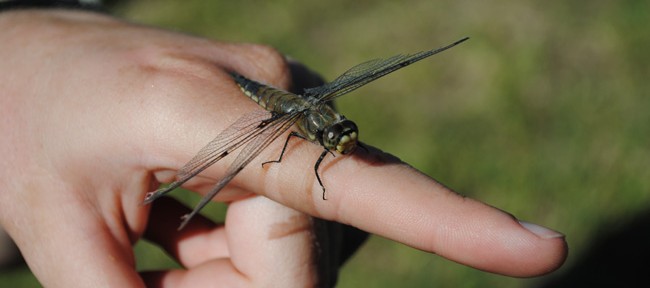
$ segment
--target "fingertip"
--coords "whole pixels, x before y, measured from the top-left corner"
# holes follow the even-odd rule
[[[556,270],[565,262],[568,253],[567,244],[562,233],[540,225],[518,220],[510,214],[480,202],[470,199],[468,205],[476,214],[469,214],[457,223],[465,233],[451,233],[446,240],[453,242],[438,246],[441,250],[440,255],[449,259],[484,271],[514,277],[532,277],[544,275]]]
[[[561,233],[543,226],[528,222],[524,221],[518,220],[519,224],[521,224],[522,227],[543,239],[562,238],[564,238],[564,234]]]
[[[568,257],[568,245],[564,234],[543,226],[524,221],[517,221],[523,229],[535,235],[538,238],[533,243],[530,255],[531,264],[527,265],[522,265],[522,270],[520,274],[510,276],[525,277],[531,277],[544,275],[554,271],[561,267]]]

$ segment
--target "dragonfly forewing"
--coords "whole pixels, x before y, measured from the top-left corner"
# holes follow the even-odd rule
[[[264,131],[279,124],[283,121],[282,117],[273,116],[270,112],[256,110],[241,117],[218,135],[198,152],[189,162],[179,169],[177,176],[177,180],[165,187],[149,193],[145,197],[144,204],[150,203],[183,184],[209,167],[232,153],[237,149],[264,133]]]
[[[254,159],[271,143],[291,127],[299,117],[299,114],[284,114],[267,122],[264,119],[259,125],[250,142],[245,146],[234,161],[229,167],[224,176],[200,201],[195,207],[192,212],[183,216],[181,225],[178,229],[182,229],[197,213],[215,197],[217,193],[221,190],[247,165]]]
[[[359,64],[351,68],[331,82],[315,88],[305,89],[306,95],[317,99],[321,101],[330,101],[337,97],[344,95],[366,84],[397,70],[453,47],[469,39],[465,37],[449,45],[442,47],[409,55],[399,55],[384,59],[376,59]]]

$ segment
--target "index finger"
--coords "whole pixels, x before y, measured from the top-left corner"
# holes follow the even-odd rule
[[[418,249],[435,253],[454,261],[486,271],[513,276],[524,277],[545,274],[558,268],[566,257],[567,247],[562,234],[538,225],[518,221],[511,215],[478,201],[461,196],[394,157],[374,149],[367,151],[360,149],[351,156],[338,156],[321,164],[320,175],[327,190],[327,200],[323,200],[321,187],[315,180],[312,164],[322,147],[305,143],[290,146],[282,163],[264,170],[264,181],[254,181],[246,183],[263,183],[257,187],[251,187],[284,204],[315,216],[351,225],[361,229],[405,244]]]

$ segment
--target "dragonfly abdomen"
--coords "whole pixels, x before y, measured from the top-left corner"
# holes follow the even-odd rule
[[[262,107],[268,111],[280,113],[290,113],[294,111],[304,109],[309,104],[302,98],[295,94],[277,89],[260,83],[246,78],[238,74],[232,73],[234,79],[245,95],[257,103]]]

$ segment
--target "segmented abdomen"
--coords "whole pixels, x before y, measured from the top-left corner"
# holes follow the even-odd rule
[[[280,113],[289,113],[293,111],[304,109],[308,104],[305,100],[298,95],[277,89],[246,78],[238,74],[232,73],[232,76],[244,94],[268,111]]]

